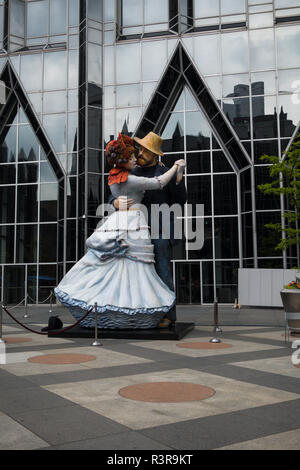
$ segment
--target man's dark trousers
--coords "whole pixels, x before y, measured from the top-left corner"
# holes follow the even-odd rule
[[[172,260],[172,246],[169,239],[151,239],[154,246],[155,264],[155,268],[157,273],[164,283],[168,286],[170,290],[174,291],[173,276],[171,258]],[[175,322],[176,320],[176,305],[174,305],[169,311],[166,315],[168,319]]]

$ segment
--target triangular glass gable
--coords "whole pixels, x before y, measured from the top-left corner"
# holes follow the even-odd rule
[[[183,46],[179,44],[174,53],[152,97],[139,124],[136,135],[143,138],[148,132],[153,131],[159,134],[166,128],[166,123],[170,118],[170,112],[175,109],[175,103],[180,103],[180,96],[186,84],[190,92],[188,99],[192,97],[191,103],[196,102],[198,106],[198,112],[202,112],[213,131],[213,132],[231,164],[237,172],[251,164],[251,160],[214,97],[194,66]],[[181,145],[180,136],[180,119],[179,117],[178,126],[176,130],[177,134],[179,149]]]
[[[0,111],[0,134],[3,142],[9,127],[16,117],[16,113],[20,108],[20,114],[21,120],[27,119],[31,127],[31,136],[34,136],[40,144],[46,157],[50,164],[58,180],[64,177],[64,173],[58,161],[50,143],[41,125],[34,112],[32,111],[30,103],[16,74],[8,61],[7,61],[0,76],[0,80],[4,81],[6,88],[6,102]]]
[[[197,173],[210,172],[210,163],[196,161],[197,157],[194,152],[197,151],[200,159],[206,158],[210,161],[210,155],[209,150],[219,150],[213,153],[213,162],[215,159],[214,167],[215,171],[234,171],[235,169],[231,162],[220,148],[213,130],[210,125],[208,120],[200,108],[196,100],[193,96],[187,85],[185,85],[171,113],[170,113],[161,136],[163,140],[163,146],[162,148],[164,152],[181,152],[185,149],[191,157],[188,162],[188,166],[194,166],[194,170],[190,168],[191,173]]]

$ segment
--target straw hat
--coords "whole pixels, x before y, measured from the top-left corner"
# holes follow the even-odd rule
[[[163,156],[164,155],[160,148],[162,144],[162,140],[161,137],[156,134],[152,132],[149,132],[143,139],[137,138],[139,137],[134,137],[134,139],[138,144],[157,155]]]

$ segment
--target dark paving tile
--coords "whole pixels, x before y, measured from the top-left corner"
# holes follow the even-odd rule
[[[277,416],[278,404],[241,411],[213,416],[149,429],[142,430],[143,434],[149,437],[157,440],[176,449],[186,450],[191,449],[203,450],[208,449],[213,449],[278,433],[298,429],[300,424],[298,419],[292,419],[292,413],[295,407],[299,407],[300,399],[282,404],[281,409],[280,416]],[[290,413],[288,417],[284,418],[286,412]]]
[[[32,388],[32,383],[28,380],[22,377],[18,377],[0,368],[0,391],[7,391],[7,393],[11,390],[18,389],[18,388],[22,390],[28,388]]]
[[[82,407],[75,405],[68,405],[68,406],[49,409],[46,409],[21,413],[11,413],[11,417],[32,432],[51,445],[56,445],[83,440],[91,439],[110,435],[114,434],[127,432],[127,428],[113,421]]]
[[[160,450],[170,450],[171,448],[136,431],[127,431],[129,432],[106,436],[101,438],[91,439],[62,444],[58,446],[53,446],[45,450],[112,450],[110,449],[119,450]]]
[[[8,394],[7,390],[0,390],[0,410],[8,415],[36,410],[50,409],[56,407],[62,407],[68,405],[68,401],[52,393],[38,387],[32,388],[22,388],[10,389]]]

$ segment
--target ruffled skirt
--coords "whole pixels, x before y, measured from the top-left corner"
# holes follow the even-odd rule
[[[97,320],[99,328],[126,329],[154,328],[175,303],[175,293],[168,288],[157,274],[155,269],[153,247],[143,213],[138,210],[114,212],[101,227],[96,230],[86,243],[88,250],[86,254],[66,275],[54,291],[59,301],[68,307],[76,320],[82,317],[87,310],[93,308],[93,312],[86,317],[81,323],[84,327],[95,327],[95,312],[97,307]]]

